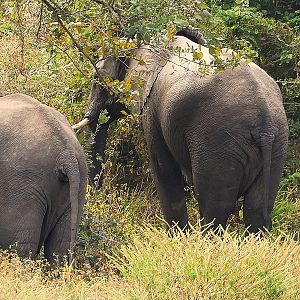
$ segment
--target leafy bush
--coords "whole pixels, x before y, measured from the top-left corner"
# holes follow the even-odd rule
[[[0,298],[44,299],[51,298],[63,299],[110,298],[129,299],[186,298],[195,299],[209,295],[216,299],[249,298],[266,299],[288,299],[297,297],[299,281],[299,246],[290,238],[286,238],[286,233],[300,230],[299,217],[299,135],[300,131],[299,112],[300,93],[299,76],[299,12],[265,11],[266,5],[273,1],[250,1],[250,6],[244,1],[207,1],[208,5],[200,1],[171,1],[167,0],[127,1],[91,1],[76,0],[49,2],[58,4],[53,11],[38,1],[17,1],[5,0],[0,3],[0,95],[18,92],[26,93],[63,112],[72,124],[83,116],[93,75],[93,65],[100,56],[119,54],[128,55],[130,49],[143,42],[157,43],[160,38],[165,42],[169,40],[177,29],[188,24],[201,28],[210,45],[231,47],[240,50],[244,56],[252,59],[269,72],[280,84],[290,125],[290,142],[289,155],[273,215],[275,237],[262,241],[252,237],[245,240],[226,233],[223,241],[218,238],[209,239],[195,233],[188,237],[177,237],[172,240],[163,232],[156,230],[164,225],[150,174],[145,144],[140,127],[131,128],[126,117],[111,126],[106,156],[103,162],[105,177],[102,189],[97,192],[89,188],[86,204],[78,236],[77,259],[76,264],[83,274],[73,273],[67,267],[54,279],[45,278],[42,273],[43,267],[21,262],[5,253],[0,257],[0,285],[7,288],[2,291]],[[191,223],[196,226],[199,216],[196,203],[191,195],[191,188],[187,188],[188,202]],[[232,230],[240,230],[239,212],[231,220]],[[86,150],[90,144],[83,133],[79,137]],[[144,223],[152,225],[151,229],[141,229]],[[120,39],[129,34],[133,41]],[[118,260],[110,258],[117,252]],[[107,279],[103,279],[103,274],[111,276]],[[56,12],[63,23],[59,24]],[[80,47],[75,45],[72,36]],[[122,245],[122,254],[118,252]]]

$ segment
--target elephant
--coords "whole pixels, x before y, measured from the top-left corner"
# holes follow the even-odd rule
[[[89,124],[89,130],[94,134],[93,140],[93,144],[90,152],[91,164],[89,164],[89,183],[94,189],[98,189],[102,187],[103,176],[101,162],[98,158],[103,158],[105,155],[105,149],[109,126],[115,121],[124,116],[123,112],[130,113],[130,110],[122,103],[117,101],[105,106],[109,117],[106,123],[105,123],[98,127],[98,120],[100,112],[99,110],[92,110],[96,112],[93,118],[89,118],[89,112],[87,112],[86,116],[89,120],[86,119],[71,127],[76,131],[85,126]],[[184,28],[184,29],[177,32],[176,35],[182,35],[187,36],[196,43],[203,45],[207,45],[207,43],[200,31],[188,28]],[[154,75],[158,72],[157,71],[153,71]],[[121,79],[124,75],[120,74]],[[97,78],[97,74],[95,74],[95,78]],[[151,83],[147,85],[151,87]],[[125,71],[124,68],[121,73]]]
[[[275,81],[255,63],[241,59],[230,67],[220,71],[217,67],[218,57],[211,56],[208,47],[192,38],[192,34],[183,30],[180,34],[175,36],[167,48],[157,46],[145,45],[133,50],[130,58],[109,57],[98,62],[96,71],[89,98],[89,103],[85,117],[75,129],[95,121],[100,111],[118,103],[118,98],[107,91],[104,81],[108,78],[134,82],[138,78],[145,83],[141,86],[132,86],[138,91],[133,110],[140,112],[149,155],[152,174],[165,220],[169,226],[176,224],[182,229],[188,228],[188,218],[184,187],[184,174],[192,184],[195,197],[198,203],[202,225],[209,225],[214,230],[220,227],[226,228],[228,218],[233,211],[237,200],[243,196],[243,212],[244,222],[248,232],[254,233],[272,229],[272,211],[279,185],[287,150],[288,134],[288,125],[280,90]],[[219,55],[224,62],[230,62],[235,57],[235,52],[229,49],[221,49]],[[200,61],[195,60],[195,54],[200,53]]]
[[[0,97],[0,140],[1,144],[0,159],[0,248],[9,249],[11,245],[16,248],[18,255],[23,256],[35,257],[43,245],[45,258],[50,262],[54,262],[57,256],[60,262],[66,256],[70,259],[69,250],[73,249],[85,198],[88,171],[84,152],[66,118],[56,110],[41,103],[32,97],[22,94],[14,94]]]

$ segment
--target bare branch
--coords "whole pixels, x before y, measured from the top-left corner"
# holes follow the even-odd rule
[[[36,38],[39,39],[39,34],[41,29],[42,23],[43,9],[43,5],[45,4],[41,3],[40,11],[39,16],[39,21],[38,28],[36,34]]]
[[[17,19],[17,25],[19,32],[19,39],[21,51],[21,63],[19,66],[19,70],[21,75],[25,77],[27,82],[28,77],[26,73],[25,58],[25,41],[23,23],[22,25],[21,8],[19,2],[16,3]]]

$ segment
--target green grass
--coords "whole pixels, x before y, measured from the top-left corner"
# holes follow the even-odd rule
[[[300,172],[295,172],[290,175],[282,178],[279,191],[276,199],[272,215],[273,224],[273,228],[272,232],[275,234],[296,232],[300,232],[300,215],[299,186]]]

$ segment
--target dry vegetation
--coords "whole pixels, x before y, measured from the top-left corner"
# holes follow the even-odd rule
[[[244,238],[241,224],[235,221],[231,227],[231,233],[225,232],[223,238],[201,234],[199,229],[187,236],[179,234],[172,238],[162,229],[163,223],[157,201],[149,175],[146,155],[137,132],[117,132],[117,124],[108,149],[108,155],[113,163],[107,163],[106,174],[103,188],[99,193],[89,190],[87,202],[78,237],[76,269],[69,266],[52,270],[42,261],[21,260],[14,255],[4,252],[0,252],[0,300],[19,299],[188,299],[300,299],[300,249],[298,232],[300,228],[298,179],[290,176],[286,172],[274,210],[274,231],[270,237],[263,239],[253,236]],[[28,94],[60,110],[73,122],[83,114],[90,84],[88,77],[84,77],[75,65],[71,63],[65,64],[65,58],[52,56],[44,49],[48,36],[44,33],[37,39],[36,32],[38,23],[35,14],[29,14],[21,27],[23,41],[14,32],[0,30],[0,96],[11,93],[20,92]],[[138,166],[135,155],[122,163],[120,156],[123,138],[131,138],[140,159]],[[191,197],[189,204],[192,224],[197,227],[198,214],[196,205]],[[129,181],[137,174],[144,183],[134,188],[124,185],[124,181]],[[299,171],[299,162],[290,160],[295,174]],[[129,144],[128,154],[132,151]]]
[[[164,231],[146,227],[139,235],[134,236],[130,245],[122,247],[115,256],[109,258],[109,263],[120,272],[120,276],[110,272],[100,277],[90,272],[72,271],[70,267],[66,267],[51,273],[45,272],[44,265],[26,260],[22,262],[16,257],[5,253],[1,253],[0,276],[1,294],[0,299],[173,299],[300,299],[300,245],[294,241],[294,237],[285,236],[273,237],[262,239],[254,236],[246,237],[239,237],[233,233],[225,233],[223,238],[211,235],[204,236],[198,232],[187,236],[179,234],[171,239]]]

